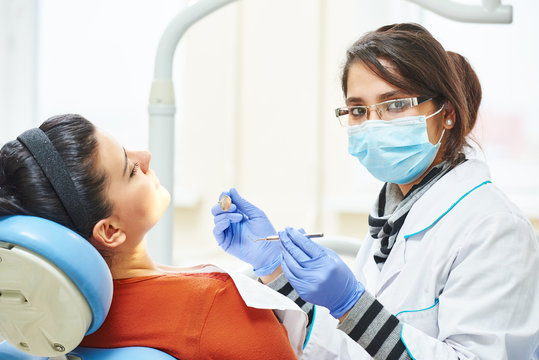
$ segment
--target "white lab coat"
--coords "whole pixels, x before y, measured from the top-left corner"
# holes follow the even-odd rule
[[[368,235],[356,257],[355,270],[357,277],[378,300],[404,323],[400,337],[414,359],[495,359],[528,360],[539,343],[539,248],[532,226],[522,214],[490,180],[486,165],[478,160],[469,160],[448,173],[429,189],[412,207],[400,231],[394,246],[381,272],[373,260],[374,240]],[[318,311],[305,351],[303,356],[322,359],[372,359],[367,353],[336,327],[337,321],[331,318],[326,311]]]

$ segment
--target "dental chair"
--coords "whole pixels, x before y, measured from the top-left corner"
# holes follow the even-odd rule
[[[172,356],[158,350],[144,347],[133,347],[110,349],[98,349],[77,347],[86,334],[91,334],[99,328],[105,319],[111,303],[113,287],[111,274],[104,260],[93,246],[76,233],[59,224],[39,217],[17,215],[17,216],[0,217],[0,360],[58,360],[62,359],[77,360],[175,360]]]

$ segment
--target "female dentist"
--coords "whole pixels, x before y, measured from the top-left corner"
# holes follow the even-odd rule
[[[217,205],[212,208],[215,219],[214,234],[220,246],[226,251],[251,264],[261,281],[295,301],[309,315],[309,335],[303,354],[321,358],[388,359],[503,359],[526,360],[532,358],[539,341],[539,249],[532,226],[525,217],[490,180],[486,163],[465,157],[467,138],[475,124],[481,97],[479,80],[467,60],[458,54],[445,51],[426,29],[416,24],[395,24],[367,33],[349,48],[341,80],[347,106],[336,109],[336,115],[349,133],[348,151],[375,177],[385,182],[369,216],[369,232],[356,258],[354,274],[334,252],[313,242],[301,232],[291,227],[279,232],[280,242],[253,242],[251,238],[261,238],[277,233],[262,211],[239,196],[235,188],[227,192],[234,204],[225,212]]]

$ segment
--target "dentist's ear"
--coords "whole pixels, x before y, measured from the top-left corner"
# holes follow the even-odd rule
[[[126,235],[124,231],[117,227],[113,220],[109,217],[101,220],[97,222],[93,229],[92,242],[97,249],[108,249],[115,248],[120,245],[124,243],[126,239]]]

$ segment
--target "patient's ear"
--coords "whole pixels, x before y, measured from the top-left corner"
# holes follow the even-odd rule
[[[93,229],[93,242],[98,249],[103,248],[115,248],[125,242],[126,236],[125,232],[115,224],[113,220],[109,217],[101,220],[97,222]]]

